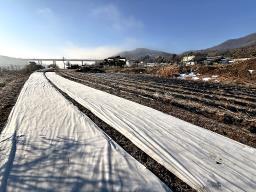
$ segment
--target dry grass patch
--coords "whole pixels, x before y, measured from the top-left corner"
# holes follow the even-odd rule
[[[164,66],[160,68],[160,69],[156,71],[156,74],[162,77],[172,77],[179,74],[180,68],[179,66],[175,65],[166,65],[168,66]]]

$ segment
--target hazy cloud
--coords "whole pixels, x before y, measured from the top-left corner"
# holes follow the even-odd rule
[[[14,39],[6,39],[0,37],[0,55],[23,58],[38,58],[42,57],[51,58],[62,58],[63,56],[69,58],[103,59],[117,54],[125,50],[134,48],[142,44],[137,39],[132,37],[128,37],[124,39],[120,43],[112,45],[108,44],[104,44],[96,46],[76,44],[71,40],[67,40],[63,41],[63,44],[56,45],[54,46],[42,45],[34,43],[29,43],[25,41]]]
[[[37,13],[40,15],[44,16],[49,15],[53,15],[53,11],[49,8],[41,8],[37,10]]]
[[[110,56],[117,54],[122,51],[122,49],[118,47],[111,46],[107,46],[89,47],[81,47],[72,45],[65,48],[64,47],[63,54],[64,55],[69,58],[77,58],[100,59],[104,59]]]
[[[112,56],[122,51],[123,49],[119,47],[111,46],[104,46],[88,47],[84,47],[76,45],[71,42],[67,42],[62,45],[63,46],[55,47],[38,47],[26,45],[24,43],[10,42],[2,41],[0,38],[0,55],[15,57],[22,58],[38,58],[42,57],[49,58],[62,58],[63,56],[68,58],[72,58],[103,59]]]
[[[115,30],[119,30],[126,29],[124,30],[131,29],[138,29],[143,28],[143,23],[139,20],[132,16],[128,15],[124,15],[118,8],[118,7],[112,4],[111,4],[100,7],[98,7],[92,10],[91,15],[110,24],[112,28],[114,28]]]

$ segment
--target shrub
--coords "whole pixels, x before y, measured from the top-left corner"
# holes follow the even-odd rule
[[[43,69],[45,68],[41,65],[39,65],[33,62],[32,62],[26,66],[25,67],[22,71],[25,73],[31,73],[38,70]]]
[[[162,77],[172,77],[178,74],[179,74],[180,69],[179,66],[175,65],[167,65],[169,66],[164,66],[157,71],[156,74]]]

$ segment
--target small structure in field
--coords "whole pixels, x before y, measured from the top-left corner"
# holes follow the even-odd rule
[[[139,61],[135,60],[126,60],[126,65],[127,67],[131,67],[138,66]]]
[[[228,64],[232,63],[230,58],[222,58],[220,62],[222,64]]]
[[[124,67],[126,64],[126,58],[120,56],[116,56],[114,57],[110,57],[104,60],[103,65],[106,66],[115,66]]]
[[[186,66],[190,66],[195,65],[195,56],[193,55],[189,56],[184,56],[182,59],[182,64],[184,64]]]
[[[207,65],[220,64],[228,64],[232,63],[232,60],[229,58],[227,58],[223,56],[216,56],[212,57],[206,57],[204,61],[202,62]]]

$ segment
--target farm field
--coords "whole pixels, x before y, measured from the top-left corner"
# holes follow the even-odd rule
[[[161,78],[149,75],[122,74],[112,73],[85,74],[72,71],[59,71],[58,73],[62,76],[89,86],[136,102],[153,108],[191,123],[205,128],[245,144],[256,148],[256,109],[256,90],[253,88],[238,86],[232,86],[220,84],[203,82],[198,82],[174,79],[169,79]]]
[[[0,189],[4,191],[70,190],[81,191],[95,189],[101,190],[134,191],[184,191],[188,192],[197,191],[253,191],[255,187],[255,179],[256,159],[254,121],[255,114],[250,104],[254,104],[254,89],[213,84],[192,84],[188,81],[160,79],[149,75],[107,74],[85,74],[72,71],[59,71],[57,75],[53,72],[34,72],[24,86],[10,115],[7,123],[0,137],[0,178],[1,182]],[[206,116],[201,113],[212,108],[218,114],[222,110],[224,116],[236,114],[233,118],[241,118],[240,122],[223,121],[219,122],[220,118]],[[212,103],[206,104],[212,98],[218,98],[220,109]],[[232,110],[228,104],[224,105],[224,100],[234,107],[240,107],[238,111]],[[179,115],[194,119],[183,121]],[[247,115],[252,119],[241,119]],[[176,112],[178,115],[169,115]],[[184,98],[190,102],[185,103]]]
[[[255,178],[255,159],[254,157],[255,149],[234,141],[210,131],[183,121],[176,118],[155,110],[124,99],[63,78],[53,73],[47,73],[46,76],[56,87],[86,108],[109,125],[125,136],[133,143],[148,155],[161,164],[167,169],[189,185],[198,191],[217,191],[222,190],[239,191],[242,189],[249,191],[253,190],[255,181],[248,178]],[[233,183],[233,179],[240,181],[237,183]],[[231,152],[236,150],[236,154]]]
[[[153,174],[126,152],[122,148],[103,132],[86,116],[68,101],[55,89],[51,85],[44,76],[43,73],[33,73],[25,84],[11,113],[7,124],[0,137],[0,191],[104,191],[172,191]]]
[[[5,125],[12,108],[15,104],[16,100],[23,85],[25,83],[29,76],[29,74],[22,74],[18,72],[1,72],[0,75],[0,118],[0,133]]]
[[[80,0],[30,1],[13,0],[1,2],[0,11],[1,25],[0,38],[0,192],[256,192],[256,29],[254,24],[256,17],[256,1],[197,1],[163,1]]]

